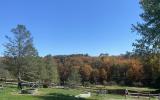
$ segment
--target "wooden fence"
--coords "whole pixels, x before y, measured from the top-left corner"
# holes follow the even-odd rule
[[[141,97],[148,98],[150,100],[152,98],[150,97],[155,97],[159,100],[160,100],[160,94],[156,94],[144,93],[130,93],[130,92],[126,94],[125,97],[126,99],[128,96],[133,97],[140,98]]]

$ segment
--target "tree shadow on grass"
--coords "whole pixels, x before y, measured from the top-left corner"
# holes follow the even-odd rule
[[[37,98],[40,98],[42,100],[93,100],[91,99],[77,98],[73,96],[63,94],[55,93],[51,93],[53,94],[48,94],[45,96],[37,96]]]

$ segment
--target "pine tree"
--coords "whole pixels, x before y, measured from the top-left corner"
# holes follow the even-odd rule
[[[50,55],[48,55],[44,57],[44,61],[45,67],[44,65],[45,68],[47,77],[45,78],[55,83],[59,83],[59,78],[58,69],[54,60],[52,56]]]
[[[79,85],[81,82],[80,73],[79,75],[79,70],[76,68],[72,68],[72,69],[68,78],[68,83],[71,85]]]
[[[6,37],[8,41],[9,42],[4,45],[5,49],[4,54],[5,59],[4,63],[8,65],[9,67],[8,69],[18,78],[24,78],[23,76],[27,75],[28,69],[30,64],[28,63],[32,62],[31,59],[28,58],[32,57],[36,57],[38,56],[38,52],[37,51],[33,45],[33,37],[32,39],[31,34],[24,25],[17,25],[17,27],[12,29],[11,31],[13,34],[13,38],[12,38],[8,36],[6,36]],[[31,69],[28,71],[32,71]]]
[[[160,53],[160,12],[159,14],[160,10],[160,1],[158,0],[141,0],[140,5],[141,3],[141,8],[143,9],[143,13],[139,16],[142,18],[143,22],[141,23],[137,23],[137,25],[133,25],[133,31],[135,31],[142,37],[139,39],[137,39],[136,43],[132,44],[136,47],[135,50],[136,52],[142,55],[146,53]]]
[[[148,79],[144,81],[148,81],[148,83],[151,83],[151,81],[155,81],[159,76],[160,78],[160,12],[160,1],[158,0],[141,0],[140,3],[141,7],[143,11],[141,15],[140,16],[144,22],[138,23],[135,25],[133,25],[133,31],[135,31],[140,35],[140,39],[137,39],[136,42],[132,45],[135,46],[135,50],[134,48],[135,54],[137,54],[142,59],[144,67],[145,76],[145,79]]]

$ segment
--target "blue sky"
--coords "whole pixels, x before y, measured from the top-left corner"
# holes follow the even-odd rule
[[[24,24],[32,34],[34,38],[34,46],[38,49],[40,57],[48,54],[56,55],[63,54],[87,53],[90,55],[95,56],[101,53],[108,53],[111,55],[116,55],[130,51],[133,49],[132,44],[137,37],[136,33],[131,33],[131,24],[135,24],[136,22],[141,20],[139,17],[141,10],[139,6],[138,0],[0,0],[0,54],[2,55],[4,48],[1,44],[4,44],[7,40],[3,37],[6,35],[12,36],[12,33],[9,31],[13,28],[18,24]]]

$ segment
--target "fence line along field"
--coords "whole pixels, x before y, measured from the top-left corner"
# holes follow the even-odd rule
[[[33,94],[21,94],[19,89],[17,89],[17,86],[12,84],[4,84],[3,88],[0,89],[0,96],[1,100],[39,100],[136,100],[159,100],[159,98],[160,97],[151,95],[149,96],[151,97],[138,95],[136,98],[136,96],[136,92],[143,93],[153,93],[157,91],[157,89],[145,88],[135,87],[117,86],[107,86],[97,85],[85,87],[81,86],[75,88],[70,88],[66,86],[53,86],[49,88],[36,87],[37,91],[37,92]],[[89,91],[90,93],[90,97],[77,97],[80,96],[82,94],[88,94]],[[126,88],[129,91],[127,95],[125,92]],[[26,86],[25,85],[24,90],[27,90],[28,87]],[[131,93],[135,94],[135,95],[131,96],[132,95]],[[105,92],[104,94],[104,90],[106,90]]]

